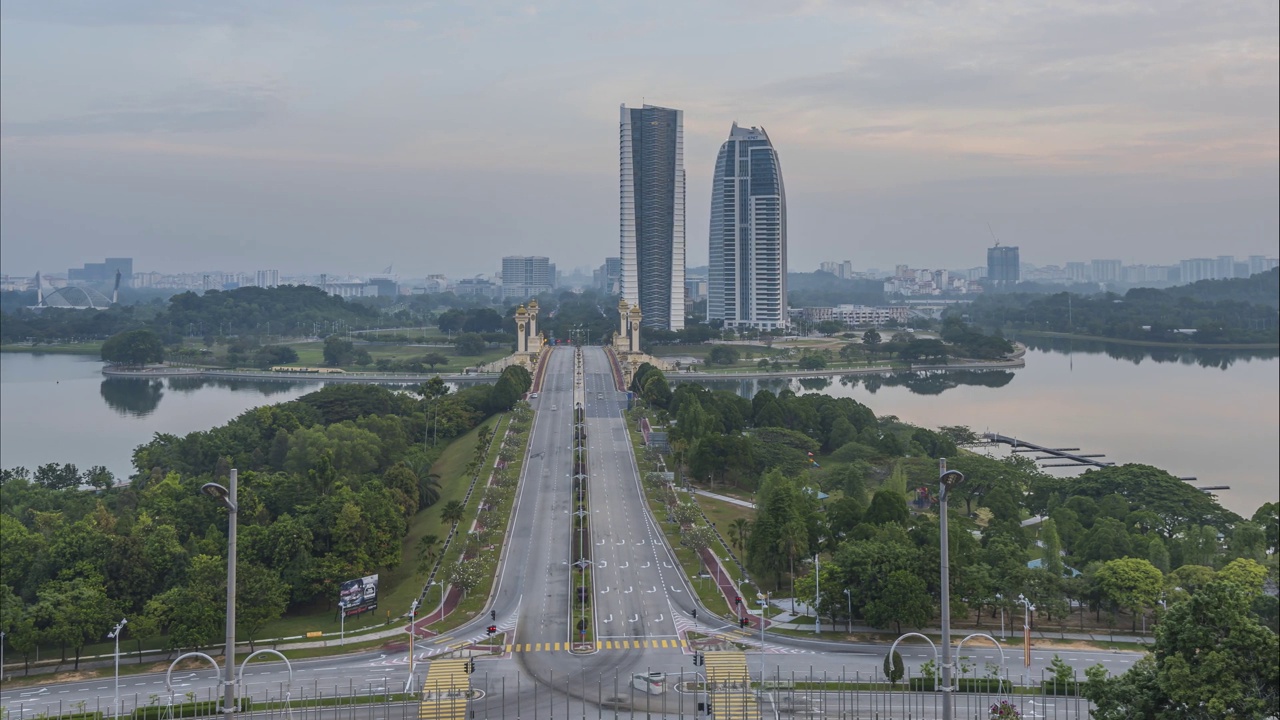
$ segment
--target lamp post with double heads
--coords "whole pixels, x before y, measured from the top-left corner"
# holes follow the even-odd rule
[[[119,687],[119,641],[121,632],[128,620],[122,617],[122,619],[107,636],[114,640],[114,667],[115,701],[113,707],[113,714],[117,717],[121,714]]]
[[[232,468],[229,474],[229,489],[217,483],[205,483],[200,491],[220,501],[229,512],[227,573],[227,594],[225,642],[225,675],[222,712],[230,718],[236,712],[234,663],[235,649],[235,624],[237,528],[238,500],[237,469]]]
[[[953,673],[950,640],[950,614],[948,507],[947,497],[948,491],[964,481],[964,475],[956,470],[947,471],[945,458],[940,458],[939,463],[939,503],[941,562],[941,603],[942,641],[942,664],[943,720],[951,720],[953,715],[952,696],[952,681]]]

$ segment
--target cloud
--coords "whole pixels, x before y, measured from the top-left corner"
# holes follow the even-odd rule
[[[249,128],[259,124],[283,108],[284,102],[279,92],[268,86],[195,84],[148,98],[119,102],[111,107],[80,114],[32,121],[5,122],[1,133],[6,137],[35,137],[108,134],[150,134],[222,132]]]

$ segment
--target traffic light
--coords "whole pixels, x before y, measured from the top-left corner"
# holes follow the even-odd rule
[[[691,610],[691,614],[692,618],[696,620],[697,616],[697,612],[696,608],[695,608]]]
[[[496,625],[491,625],[486,628],[487,633],[491,636],[496,633],[497,629]]]
[[[490,614],[491,618],[491,621],[496,621],[496,610],[491,610]]]
[[[700,652],[695,651],[693,658],[693,663],[695,666],[699,666],[703,665],[703,657]]]
[[[740,606],[742,605],[742,598],[739,596],[735,596],[734,601],[735,601],[735,605]]]
[[[475,664],[475,660],[473,657],[469,662],[467,668],[468,673],[474,673],[476,669]]]
[[[739,620],[741,628],[746,628],[749,623],[748,617],[743,617]]]

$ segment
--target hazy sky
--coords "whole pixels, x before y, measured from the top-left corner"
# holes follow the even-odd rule
[[[424,2],[299,0],[7,0],[0,7],[0,269],[7,273],[55,272],[109,255],[133,256],[136,270],[256,269],[365,274],[393,263],[401,275],[493,273],[503,254],[544,254],[565,270],[618,254],[618,105],[646,102],[684,109],[690,265],[706,265],[710,181],[716,153],[732,122],[766,127],[780,155],[788,191],[790,268],[808,271],[824,259],[851,259],[856,267],[929,266],[964,267],[984,264],[990,224],[1001,241],[1022,246],[1022,260],[1042,264],[1098,257],[1165,263],[1191,256],[1277,254],[1280,183],[1280,21],[1276,1],[1107,0],[1102,2],[819,0],[512,2]]]

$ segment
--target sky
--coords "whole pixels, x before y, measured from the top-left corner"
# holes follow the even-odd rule
[[[6,0],[0,7],[0,271],[11,274],[60,271],[108,256],[133,256],[135,271],[249,270],[363,275],[393,266],[401,276],[493,274],[506,254],[548,255],[564,271],[618,255],[618,107],[646,102],[684,110],[689,266],[706,265],[711,178],[715,157],[733,122],[766,128],[780,156],[787,193],[790,268],[809,272],[824,260],[852,260],[854,267],[978,267],[993,239],[1021,247],[1021,260],[1041,265],[1096,258],[1164,264],[1193,256],[1276,254],[1280,229],[1280,11],[1275,0],[1125,0],[1053,2],[1030,0],[735,0],[397,2],[390,0]]]

